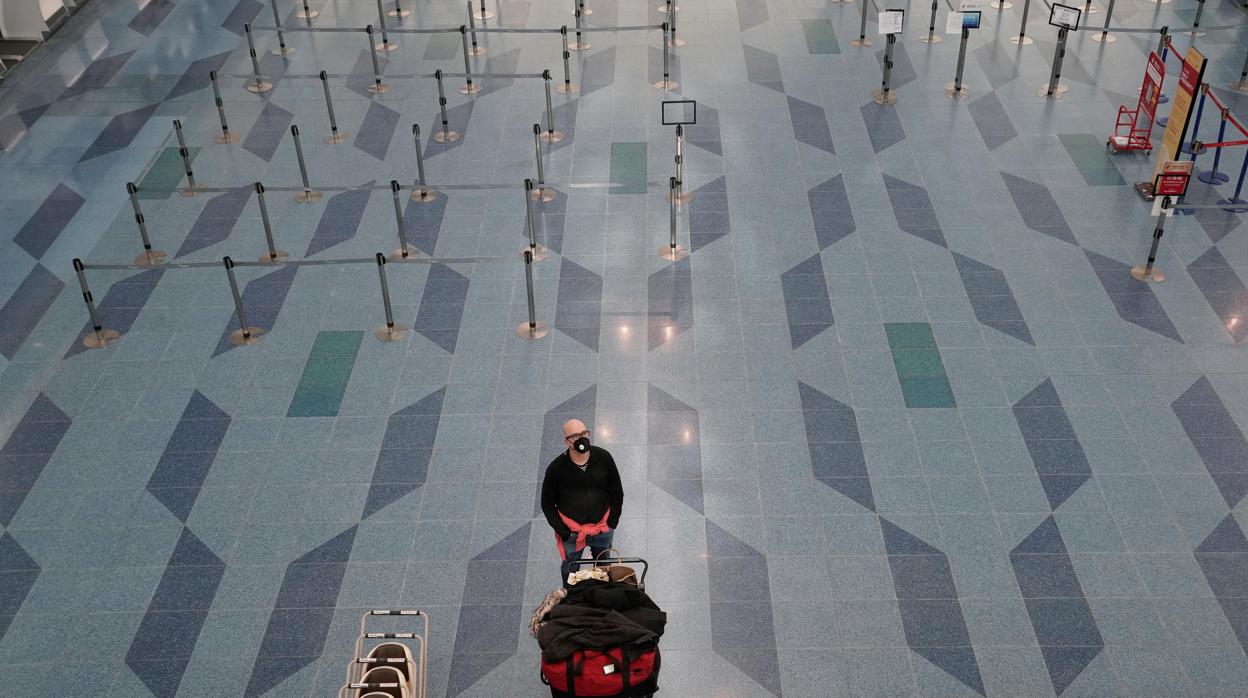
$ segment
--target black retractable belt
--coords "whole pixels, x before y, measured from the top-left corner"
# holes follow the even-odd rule
[[[574,654],[567,657],[566,662],[567,692],[569,696],[575,697],[576,695],[574,684],[575,665],[574,660]]]

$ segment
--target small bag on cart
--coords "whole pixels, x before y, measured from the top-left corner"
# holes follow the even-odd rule
[[[658,646],[624,648],[618,647],[604,650],[582,649],[563,660],[550,662],[543,660],[541,666],[542,681],[550,686],[553,698],[620,698],[648,696],[657,691],[657,681],[660,665]]]

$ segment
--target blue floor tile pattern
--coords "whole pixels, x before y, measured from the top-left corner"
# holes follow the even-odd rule
[[[434,203],[401,202],[408,241],[430,260],[390,268],[398,319],[418,327],[399,343],[371,339],[382,316],[374,271],[338,266],[240,268],[245,304],[267,332],[254,347],[222,343],[234,320],[219,256],[253,261],[264,247],[250,183],[264,181],[279,247],[326,262],[395,248],[391,203],[358,190],[301,206],[279,189],[299,184],[288,126],[299,123],[314,186],[414,181],[410,123],[429,139],[440,127],[433,80],[399,76],[463,70],[460,36],[390,35],[400,49],[377,56],[391,92],[372,96],[372,56],[359,33],[285,33],[294,54],[278,57],[266,1],[91,0],[0,84],[0,444],[0,670],[12,694],[336,696],[362,611],[401,605],[431,612],[430,696],[542,695],[526,614],[556,582],[550,531],[530,504],[568,418],[583,418],[620,464],[627,497],[616,545],[651,562],[648,590],[672,617],[664,647],[663,694],[696,696],[1239,696],[1248,678],[1244,510],[1248,492],[1244,341],[1248,252],[1238,215],[1215,210],[1169,219],[1158,261],[1168,280],[1144,286],[1126,274],[1146,256],[1154,221],[1129,184],[1149,177],[1151,158],[1102,150],[1119,103],[1131,106],[1154,34],[1103,45],[1076,33],[1068,44],[1063,100],[1040,99],[1057,31],[1031,14],[1032,47],[1014,47],[1022,9],[989,12],[968,45],[968,101],[947,98],[958,42],[921,46],[927,12],[917,10],[895,48],[894,106],[873,105],[884,42],[855,48],[861,6],[708,0],[682,3],[673,93],[654,90],[664,58],[657,31],[585,34],[593,49],[569,57],[575,95],[552,94],[561,142],[542,146],[555,201],[534,207],[548,259],[534,266],[538,317],[553,325],[547,338],[527,343],[514,334],[526,312],[519,181],[534,174],[531,122],[546,122],[540,80],[484,78],[480,95],[460,95],[461,77],[446,80],[455,144],[425,147]],[[138,181],[155,246],[210,268],[88,270],[103,323],[124,333],[107,351],[84,349],[85,313],[69,260],[128,265],[139,249],[123,182]],[[686,191],[677,233],[693,254],[675,266],[655,254],[667,238],[672,129],[657,123],[660,99],[697,99],[698,123],[686,129]],[[471,71],[562,72],[558,37],[486,33]],[[917,410],[899,375],[935,367],[890,353],[895,327],[926,328],[925,350],[941,357],[943,393]],[[1222,87],[1237,77],[1248,38],[1220,30],[1194,40],[1211,61],[1207,77],[1241,121],[1248,100]],[[499,1],[485,26],[533,29],[572,24],[571,5]],[[1114,23],[1182,29],[1196,3],[1121,0]],[[589,27],[660,23],[659,4],[587,0]],[[182,119],[199,183],[232,191],[185,198],[168,190],[185,182],[169,119]],[[391,27],[459,27],[463,1],[431,0]],[[377,24],[375,5],[316,3],[315,28]],[[321,335],[352,339],[312,376],[329,387],[306,395],[299,382]],[[303,77],[328,70],[336,111],[352,143],[328,146],[322,86]],[[246,93],[244,23],[251,22],[270,94]],[[795,345],[790,310],[810,295],[828,317]],[[235,144],[223,145],[207,73],[216,69]],[[1242,24],[1242,8],[1208,4],[1206,25]],[[1192,203],[1225,199],[1232,185],[1193,184]],[[630,148],[620,182],[611,175],[612,143]],[[278,0],[279,17],[298,27],[299,0]],[[1241,153],[1226,151],[1220,168],[1235,175]],[[1206,109],[1201,134],[1216,130],[1217,111]],[[822,275],[818,294],[794,279]],[[180,418],[195,402],[210,419]]]
[[[834,320],[821,254],[816,254],[785,272],[781,278],[792,349],[796,349],[823,331],[833,326]]]

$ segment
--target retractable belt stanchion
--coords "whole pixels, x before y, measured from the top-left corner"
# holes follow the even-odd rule
[[[877,104],[886,105],[896,104],[897,100],[897,95],[890,89],[891,71],[893,64],[892,58],[893,48],[896,41],[896,35],[892,33],[886,34],[886,44],[885,53],[883,61],[883,76],[881,88],[872,92],[873,101]]]
[[[85,266],[79,258],[73,258],[72,263],[79,282],[83,298],[88,310],[92,331],[83,338],[82,342],[85,347],[92,348],[105,348],[112,342],[120,338],[120,333],[116,330],[103,327],[99,318],[95,304],[85,274]]]
[[[1239,92],[1248,92],[1248,57],[1246,57],[1240,76],[1238,80],[1230,84],[1230,89]]]
[[[929,26],[929,30],[926,36],[920,38],[920,41],[927,44],[937,44],[942,42],[943,38],[939,35],[935,33],[936,19],[938,7],[938,2],[933,0],[931,7],[931,12]]]
[[[265,199],[265,189],[262,183],[256,181],[254,185],[266,242],[266,252],[260,255],[259,261],[263,263],[276,263],[288,257],[288,252],[276,248],[274,237]]]
[[[475,20],[473,16],[471,0],[466,0],[467,6],[467,12],[469,32],[471,37],[471,46],[470,53],[475,56],[483,55],[487,52],[485,48],[479,46],[477,39]]]
[[[679,198],[678,185],[675,177],[670,177],[669,182],[669,240],[669,244],[660,248],[659,255],[664,259],[671,261],[678,261],[688,255],[687,249],[677,244],[677,207]]]
[[[302,0],[302,10],[297,11],[295,16],[300,19],[309,20],[313,19],[319,16],[319,11],[310,8],[307,0]]]
[[[655,84],[655,88],[665,91],[671,91],[677,89],[678,84],[670,79],[670,48],[666,39],[668,32],[669,26],[665,21],[662,25],[662,58],[663,80]]]
[[[263,80],[264,76],[261,73],[250,24],[244,24],[245,36],[248,44],[249,54],[253,69],[253,75],[254,81],[249,82],[246,86],[247,90],[254,93],[260,94],[273,90],[273,83]]]
[[[1107,7],[1106,16],[1102,31],[1092,35],[1092,40],[1104,43],[1114,43],[1117,39],[1113,35],[1108,33],[1110,23],[1113,16],[1114,6],[1114,0],[1109,0]],[[1163,42],[1164,40],[1164,33],[1166,30],[1163,26]],[[1093,10],[1097,9],[1091,6],[1089,0],[1089,6]]]
[[[678,6],[674,5],[673,0],[665,0],[664,4],[658,6],[658,11],[661,13],[672,14],[680,11]]]
[[[418,250],[408,245],[406,240],[405,229],[402,207],[400,201],[400,186],[397,180],[391,180],[390,184],[397,230],[397,237],[400,245],[391,254],[392,259],[405,259],[420,254]]]
[[[223,263],[226,271],[230,289],[235,306],[237,318],[239,323],[239,328],[230,334],[229,341],[236,346],[253,345],[258,343],[259,337],[265,333],[263,329],[249,325],[239,290],[234,270],[235,264],[229,256],[224,256]]]
[[[469,56],[469,49],[467,35],[467,30],[465,24],[459,27],[463,49],[463,55],[465,70],[465,85],[459,89],[460,93],[468,95],[480,92],[482,86],[473,83],[471,67]]]
[[[1208,93],[1208,83],[1201,83],[1196,86],[1196,90],[1200,92],[1200,97],[1194,118],[1191,122],[1191,127],[1190,140],[1181,144],[1179,148],[1180,152],[1192,154],[1194,160],[1197,153],[1200,149],[1198,146],[1199,142],[1197,139],[1200,123],[1203,115],[1203,109]]]
[[[415,148],[417,171],[417,179],[413,186],[410,198],[414,202],[425,203],[433,201],[437,196],[436,192],[425,187],[425,172],[421,139],[421,132],[418,124],[412,124],[412,130]]]
[[[294,197],[295,201],[301,203],[313,203],[320,200],[323,195],[319,192],[315,191],[311,188],[309,180],[301,143],[298,126],[292,124],[290,128],[294,144],[301,181],[303,190]]]
[[[563,48],[562,53],[564,77],[564,83],[555,89],[562,94],[571,94],[579,91],[579,85],[574,85],[570,79],[570,51],[567,32],[567,26],[563,25],[560,30]]]
[[[966,98],[969,94],[969,90],[964,86],[962,82],[965,60],[970,32],[969,28],[963,27],[961,33],[958,59],[957,64],[954,81],[946,85],[946,93],[955,98]]]
[[[559,142],[564,138],[564,134],[555,130],[554,123],[554,113],[551,94],[552,84],[552,78],[549,69],[545,69],[542,75],[544,83],[545,100],[547,119],[547,130],[542,136],[542,140],[550,143]]]
[[[1030,0],[1024,0],[1024,4],[1021,19],[1020,30],[1017,37],[1010,37],[1009,41],[1019,46],[1032,44],[1033,40],[1025,35],[1027,21],[1029,10]]]
[[[210,71],[209,76],[214,98],[214,102],[217,109],[222,133],[214,139],[217,144],[229,144],[237,142],[239,138],[237,134],[231,132],[229,128],[224,109],[224,105],[219,88],[216,71]]]
[[[180,192],[183,197],[191,197],[195,196],[195,189],[198,188],[191,165],[189,150],[185,141],[181,123],[179,119],[174,119],[173,124],[177,141],[179,145],[179,153],[188,183],[186,187]]]
[[[1007,0],[994,0],[988,3],[988,6],[993,9],[1003,10],[1006,9],[1010,9],[1013,7],[1012,3]]]
[[[1061,69],[1064,56],[1068,32],[1068,27],[1063,26],[1058,29],[1058,38],[1050,77],[1047,83],[1040,88],[1038,96],[1061,98],[1068,90],[1067,86],[1060,84]]]
[[[1197,8],[1194,16],[1192,28],[1190,35],[1193,37],[1204,36],[1205,32],[1198,31],[1203,10],[1205,4],[1205,0],[1197,0]]]
[[[1213,167],[1210,171],[1202,171],[1197,175],[1197,179],[1207,184],[1217,185],[1229,181],[1229,176],[1218,171],[1222,147],[1215,148]],[[1229,116],[1229,110],[1223,106],[1220,109],[1220,121],[1217,139],[1219,143],[1223,142],[1225,137],[1226,126]]]
[[[556,191],[552,188],[545,187],[543,158],[541,146],[541,133],[540,124],[534,123],[533,128],[535,154],[538,183],[538,188],[532,192],[533,201],[540,201],[544,203],[553,201],[556,196]]]
[[[533,261],[540,261],[546,258],[546,249],[537,243],[533,208],[531,203],[536,199],[532,179],[525,179],[524,184],[526,207],[526,225],[529,241],[527,245],[522,249],[522,253],[532,254]]]
[[[276,33],[279,44],[278,48],[271,49],[271,54],[279,56],[286,56],[290,55],[294,52],[294,48],[289,48],[285,43],[281,20],[277,8],[276,0],[270,0],[270,4],[275,26]]]
[[[1086,17],[1090,15],[1099,13],[1100,9],[1092,4],[1092,0],[1086,0],[1084,9],[1083,10],[1083,16]]]
[[[867,38],[866,34],[867,16],[867,5],[870,4],[867,0],[862,0],[861,5],[860,32],[858,39],[851,40],[851,46],[862,47],[867,47],[872,45],[871,40]]]
[[[486,20],[493,19],[496,15],[492,12],[487,10],[485,6],[485,0],[479,0],[480,11],[476,14],[475,19],[484,21]]]
[[[374,46],[373,39],[374,32],[372,24],[366,26],[365,30],[369,44],[369,52],[372,62],[374,77],[374,84],[368,87],[368,92],[375,94],[383,94],[390,91],[390,86],[382,82],[381,70]]]
[[[1230,199],[1223,199],[1216,202],[1219,204],[1224,204],[1229,206],[1223,210],[1228,212],[1237,213],[1248,212],[1248,207],[1243,206],[1248,203],[1240,197],[1245,181],[1245,177],[1248,176],[1248,149],[1245,149],[1245,155],[1241,167],[1234,193]]]
[[[387,277],[385,269],[387,262],[385,255],[377,252],[375,256],[377,266],[382,296],[385,321],[384,325],[375,330],[374,335],[378,340],[385,342],[393,342],[405,339],[407,327],[401,323],[396,323],[394,319]]]
[[[685,41],[677,38],[676,33],[676,25],[677,13],[668,13],[669,30],[668,35],[669,40],[668,43],[670,47],[677,48],[685,45]]]
[[[327,80],[327,72],[323,70],[318,74],[323,88],[331,130],[331,134],[325,138],[325,142],[331,144],[340,144],[344,142],[349,138],[349,134],[339,131],[329,86]]]
[[[399,0],[394,0],[394,7],[386,13],[389,16],[401,19],[411,14],[410,10],[406,10],[401,8]]]
[[[162,251],[153,249],[150,240],[146,226],[145,217],[141,210],[137,194],[139,188],[132,182],[127,182],[126,187],[143,247],[144,253],[134,258],[134,264],[141,266],[156,266],[162,263],[167,255]]]
[[[442,127],[442,130],[434,133],[433,136],[434,141],[440,143],[448,143],[457,141],[460,138],[457,132],[449,130],[449,126],[447,107],[447,100],[445,96],[441,69],[437,69],[434,74],[437,87]]]
[[[517,329],[517,335],[523,339],[530,340],[537,340],[547,335],[548,329],[546,323],[536,320],[532,266],[534,259],[533,253],[526,249],[522,252],[525,268],[527,308],[528,317],[527,321],[520,324]]]
[[[683,185],[684,163],[684,140],[683,125],[676,124],[676,147],[674,159],[675,171],[675,177],[671,178],[675,183],[675,189],[669,192],[668,199],[675,197],[676,203],[685,203],[693,199],[693,192],[686,192]]]
[[[587,9],[585,6],[584,0],[574,0],[574,5],[573,14],[579,10],[583,16],[589,16],[593,14],[592,9]]]
[[[1171,197],[1165,195],[1160,204],[1160,212],[1157,218],[1148,258],[1145,265],[1133,267],[1130,271],[1131,276],[1138,280],[1148,282],[1157,282],[1164,281],[1165,277],[1160,270],[1155,268],[1155,264],[1160,241],[1164,231],[1164,222],[1171,203]]]
[[[385,18],[386,14],[381,0],[376,0],[378,15],[378,24],[380,31],[381,41],[374,46],[375,50],[388,52],[397,49],[397,45],[388,39],[387,27]]]
[[[578,9],[574,14],[575,40],[570,46],[570,50],[575,51],[586,51],[591,47],[590,44],[583,41],[581,29],[581,15]]]

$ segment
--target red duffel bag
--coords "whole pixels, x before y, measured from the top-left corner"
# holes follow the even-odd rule
[[[658,646],[645,649],[635,649],[628,652],[619,647],[602,650],[585,649],[577,651],[565,660],[552,662],[542,661],[541,670],[543,682],[551,686],[553,698],[619,698],[649,696],[657,690],[657,680],[660,664]]]

